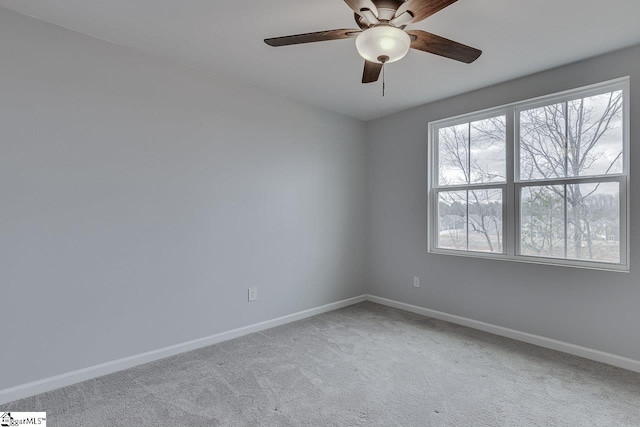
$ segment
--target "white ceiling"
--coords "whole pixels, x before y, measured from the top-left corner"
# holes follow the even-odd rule
[[[386,66],[387,94],[382,99],[380,84],[361,85],[363,61],[357,54],[353,39],[276,48],[263,44],[263,38],[340,28],[356,28],[352,12],[342,0],[105,0],[0,0],[0,6],[121,45],[135,48],[243,81],[296,99],[363,120],[373,119],[418,105],[624,47],[640,43],[640,0],[461,0],[426,20],[408,27],[432,32],[483,50],[484,54],[474,64],[468,65],[413,50],[402,61]]]

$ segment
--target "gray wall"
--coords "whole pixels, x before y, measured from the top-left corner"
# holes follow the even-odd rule
[[[365,293],[366,148],[363,123],[299,103],[198,70],[175,64],[0,9],[0,348],[0,389],[198,338]],[[259,301],[250,304],[246,301],[248,286],[259,286]]]
[[[367,124],[369,181],[369,259],[368,280],[372,294],[560,340],[640,360],[640,276],[639,263],[640,225],[637,220],[640,214],[640,183],[637,178],[640,174],[640,109],[640,47],[636,47],[416,108],[372,122]],[[427,254],[427,125],[431,121],[620,77],[631,75],[631,266],[632,274],[592,271],[579,269]],[[420,289],[412,288],[413,275],[421,276],[422,281]]]

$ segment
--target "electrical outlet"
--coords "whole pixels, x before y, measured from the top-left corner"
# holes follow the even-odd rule
[[[258,297],[258,292],[257,287],[253,287],[248,289],[248,301],[251,302],[256,301]]]
[[[419,288],[420,286],[420,278],[418,276],[414,276],[413,281],[413,285],[415,288]]]

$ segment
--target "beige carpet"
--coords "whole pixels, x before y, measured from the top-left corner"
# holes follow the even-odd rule
[[[640,426],[640,375],[576,357],[370,303],[361,304],[173,357],[2,406],[1,410],[28,411],[47,411],[50,426],[475,426]]]

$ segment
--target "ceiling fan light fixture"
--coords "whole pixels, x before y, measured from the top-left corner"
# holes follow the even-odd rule
[[[356,47],[359,53],[365,60],[376,63],[389,63],[397,61],[403,58],[408,53],[411,43],[411,38],[406,32],[398,28],[386,25],[382,25],[364,30],[356,39]]]

